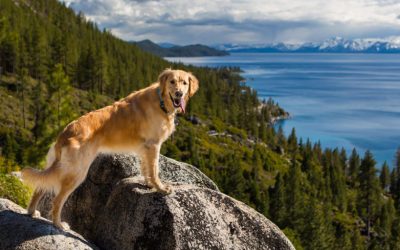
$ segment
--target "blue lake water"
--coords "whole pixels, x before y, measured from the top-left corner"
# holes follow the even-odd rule
[[[393,167],[395,152],[400,145],[400,54],[305,54],[263,53],[234,53],[229,56],[223,57],[166,58],[171,61],[177,61],[198,66],[238,66],[244,71],[243,76],[247,81],[247,85],[257,90],[261,99],[271,97],[293,116],[293,118],[282,123],[285,133],[290,133],[292,126],[296,128],[297,135],[305,140],[309,138],[314,142],[320,141],[323,147],[344,147],[349,153],[354,146],[362,155],[368,148],[372,151],[378,163],[378,168],[385,160]]]

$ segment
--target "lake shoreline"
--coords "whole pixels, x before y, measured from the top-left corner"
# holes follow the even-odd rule
[[[294,126],[298,138],[309,139],[314,143],[320,142],[324,148],[345,148],[349,155],[354,147],[362,156],[366,150],[372,151],[379,168],[386,160],[392,167],[394,157],[400,141],[400,102],[398,98],[400,94],[400,58],[392,54],[325,54],[313,53],[309,54],[291,53],[231,53],[231,56],[221,57],[193,58],[174,58],[173,61],[208,67],[239,67],[244,71],[239,74],[246,79],[246,85],[256,90],[260,100],[272,98],[291,115],[271,119],[275,125],[279,123],[287,136]]]

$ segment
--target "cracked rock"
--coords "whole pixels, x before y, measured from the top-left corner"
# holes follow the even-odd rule
[[[207,177],[194,167],[165,157],[160,157],[160,176],[163,182],[170,182],[173,186],[173,194],[164,195],[147,188],[143,183],[139,173],[140,163],[134,156],[124,155],[101,155],[93,162],[86,180],[71,196],[64,207],[62,216],[63,220],[68,222],[73,230],[79,233],[102,249],[233,249],[295,249],[290,242],[277,226],[262,215],[246,205],[220,192],[215,184]],[[40,203],[40,209],[43,215],[49,210],[49,203],[48,198]]]
[[[81,250],[98,249],[95,245],[91,244],[80,235],[72,231],[63,231],[53,226],[52,223],[45,219],[41,218],[32,218],[26,214],[25,209],[6,199],[0,199],[0,249],[4,250],[13,249],[40,250],[44,249],[48,250],[65,249],[74,249]]]

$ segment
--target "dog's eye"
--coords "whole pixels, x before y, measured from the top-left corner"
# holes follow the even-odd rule
[[[182,83],[185,85],[187,85],[187,82],[185,81]]]
[[[175,80],[171,80],[170,82],[171,84],[175,84]]]

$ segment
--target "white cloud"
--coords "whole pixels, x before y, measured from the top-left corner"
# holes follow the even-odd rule
[[[302,1],[284,0],[269,1],[261,0],[254,0],[250,1],[238,0],[233,1],[223,0],[208,1],[202,0],[195,1],[179,0],[63,0],[75,10],[84,12],[87,17],[98,23],[101,28],[111,29],[114,34],[126,40],[134,40],[151,39],[158,42],[171,42],[179,44],[198,43],[211,44],[225,42],[241,42],[258,43],[276,41],[317,41],[333,36],[341,36],[350,38],[359,37],[374,37],[394,35],[400,35],[400,0],[337,0],[333,1],[319,0],[306,0]]]

